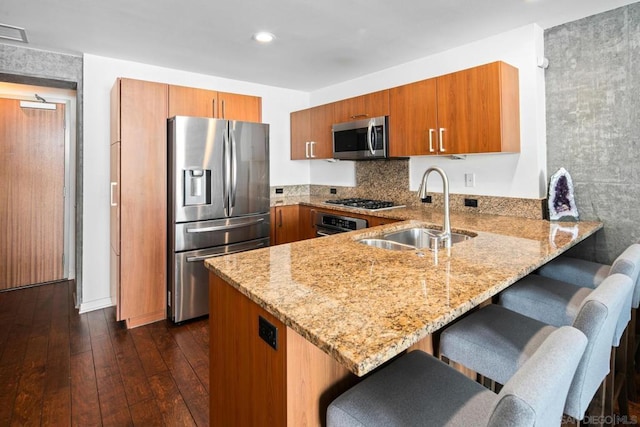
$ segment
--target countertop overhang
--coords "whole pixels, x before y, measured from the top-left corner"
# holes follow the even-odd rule
[[[208,269],[360,377],[366,374],[422,339],[498,293],[510,285],[602,228],[600,222],[554,222],[503,216],[451,213],[452,230],[478,234],[475,238],[453,245],[450,251],[394,251],[367,246],[356,241],[361,238],[378,236],[386,232],[419,226],[439,227],[442,223],[442,215],[432,208],[405,208],[374,212],[330,206],[310,197],[281,199],[276,205],[300,203],[317,207],[358,213],[401,220],[392,224],[209,259],[205,263]]]

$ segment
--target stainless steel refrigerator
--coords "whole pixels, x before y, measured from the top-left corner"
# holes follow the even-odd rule
[[[208,272],[204,264],[204,259],[268,246],[270,229],[269,202],[269,125],[265,124],[196,117],[176,116],[168,120],[169,147],[168,156],[169,258],[168,311],[171,321],[178,322],[208,314]]]

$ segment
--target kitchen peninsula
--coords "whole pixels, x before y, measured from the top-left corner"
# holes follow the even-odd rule
[[[372,214],[402,221],[391,224],[327,237],[308,240],[206,260],[210,272],[211,396],[211,421],[213,425],[317,425],[323,424],[326,407],[334,398],[360,378],[411,347],[429,348],[431,334],[602,228],[602,224],[595,222],[560,223],[504,216],[451,213],[452,230],[476,236],[453,245],[450,251],[395,251],[366,246],[357,239],[378,236],[385,232],[421,226],[438,227],[442,222],[442,216],[432,209],[402,208]],[[309,199],[304,204],[326,208],[322,203]],[[348,208],[337,208],[346,212],[359,212]]]

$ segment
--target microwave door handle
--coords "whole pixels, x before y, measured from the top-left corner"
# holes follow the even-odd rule
[[[374,151],[372,141],[373,122],[372,118],[369,122],[368,126],[367,135],[367,141],[369,149],[371,155],[374,155]]]

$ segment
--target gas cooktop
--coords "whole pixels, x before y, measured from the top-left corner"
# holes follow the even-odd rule
[[[326,200],[325,203],[346,206],[370,210],[379,210],[399,208],[406,206],[404,205],[396,205],[390,201],[375,200],[371,199],[355,198],[347,198],[345,199],[340,199]]]

